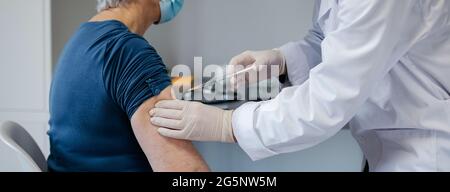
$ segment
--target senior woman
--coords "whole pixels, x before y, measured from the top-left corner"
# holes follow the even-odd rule
[[[53,79],[50,96],[50,137],[51,153],[48,160],[49,171],[102,171],[208,171],[208,167],[192,145],[188,142],[164,138],[157,133],[156,127],[149,123],[148,111],[152,109],[157,101],[171,99],[170,80],[162,60],[156,51],[142,36],[152,24],[168,22],[177,15],[183,4],[183,0],[98,0],[98,9],[99,13],[88,22],[82,24],[67,44],[60,58],[57,71]]]

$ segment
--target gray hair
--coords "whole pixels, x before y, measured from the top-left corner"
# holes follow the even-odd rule
[[[116,8],[118,7],[127,0],[97,0],[97,11],[99,12],[112,8]]]

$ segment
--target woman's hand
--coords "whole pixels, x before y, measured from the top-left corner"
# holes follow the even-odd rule
[[[200,141],[214,141],[219,142],[234,143],[235,141],[232,128],[232,111],[228,111],[196,102],[183,101],[177,100],[167,100],[158,102],[155,106],[155,108],[150,111],[151,123],[159,128],[158,131],[161,135],[172,138],[185,140]]]
[[[261,81],[269,79],[272,77],[278,76],[286,73],[286,69],[285,58],[279,50],[275,49],[274,50],[256,51],[246,51],[241,54],[236,56],[232,58],[227,69],[227,74],[230,75],[245,69],[249,68],[253,68],[253,70],[249,71],[250,75],[249,74],[247,79],[245,74],[234,76],[230,78],[231,83],[237,85],[238,87],[242,85],[246,82],[252,83],[256,83],[257,81]],[[271,71],[275,69],[277,71]]]

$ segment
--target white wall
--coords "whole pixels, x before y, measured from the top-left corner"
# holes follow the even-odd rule
[[[203,0],[186,0],[184,8],[180,14],[173,22],[159,26],[154,26],[146,36],[150,41],[161,53],[167,64],[171,66],[178,64],[187,64],[192,65],[194,56],[204,56],[204,64],[226,64],[231,57],[239,53],[248,49],[264,49],[277,47],[287,42],[300,39],[305,33],[311,24],[311,20],[314,0]]]
[[[76,30],[82,22],[88,21],[96,12],[96,0],[52,0],[52,54],[53,66],[56,65],[60,54],[65,44]],[[55,69],[55,67],[52,68]]]
[[[0,31],[0,122],[8,120],[18,122],[28,130],[43,150],[44,153],[48,154],[48,141],[46,133],[48,126],[48,92],[50,83],[51,69],[50,28],[50,4],[48,0],[0,0],[0,24],[2,27]],[[3,145],[0,145],[0,170],[10,170],[15,168],[8,165],[10,154]]]

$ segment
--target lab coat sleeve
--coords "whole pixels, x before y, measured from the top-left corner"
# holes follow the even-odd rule
[[[331,137],[344,127],[356,113],[369,96],[376,86],[400,58],[393,55],[404,55],[411,46],[415,39],[414,18],[410,18],[418,1],[364,0],[341,0],[339,6],[338,17],[339,23],[335,30],[328,32],[322,43],[322,62],[310,71],[309,78],[302,84],[284,89],[274,100],[258,103],[252,103],[246,104],[236,110],[233,116],[233,125],[236,138],[242,149],[254,160],[266,158],[274,155],[302,150],[316,145]],[[300,59],[290,65],[301,65],[305,59]],[[300,55],[307,54],[299,51]]]
[[[320,63],[322,58],[321,51],[321,44],[324,38],[324,35],[317,21],[318,16],[320,7],[320,1],[316,1],[313,18],[313,27],[309,30],[307,34],[302,40],[295,42],[291,42],[284,45],[279,48],[285,58],[289,82],[294,85],[299,85],[305,82],[309,78],[309,74],[310,70]]]

